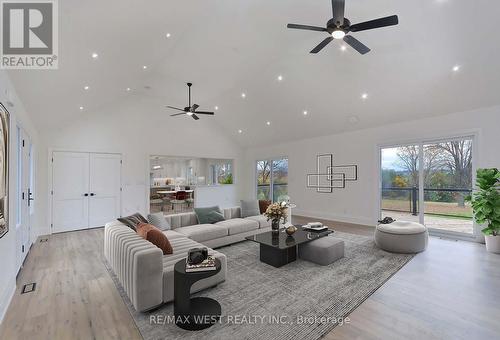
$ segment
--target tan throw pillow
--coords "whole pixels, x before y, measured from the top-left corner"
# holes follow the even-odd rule
[[[164,233],[153,225],[145,223],[139,223],[136,228],[137,230],[137,234],[141,236],[141,237],[155,245],[162,250],[164,255],[172,254],[173,250],[171,245],[168,239]]]

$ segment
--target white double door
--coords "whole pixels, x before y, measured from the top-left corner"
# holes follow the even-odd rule
[[[30,137],[19,125],[17,128],[17,205],[16,228],[16,265],[19,270],[26,257],[31,246],[33,237],[31,227],[31,223],[34,211],[33,206],[34,169],[32,156],[33,146]]]
[[[73,152],[53,152],[52,165],[52,179],[53,187],[51,192],[52,198],[52,232],[60,232],[90,228],[102,226],[120,216],[121,204],[121,155],[116,154]]]

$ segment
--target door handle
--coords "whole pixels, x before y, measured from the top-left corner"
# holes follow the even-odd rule
[[[82,195],[86,197],[90,195],[88,193],[84,193],[86,194],[84,194]]]
[[[95,193],[90,193],[90,196],[95,196]]]
[[[34,200],[34,198],[32,196],[33,194],[29,188],[28,190],[28,206],[32,205],[31,204],[30,202]]]

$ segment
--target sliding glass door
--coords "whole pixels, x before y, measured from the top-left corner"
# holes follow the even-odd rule
[[[419,145],[402,145],[400,146],[381,149],[381,180],[382,184],[381,191],[381,218],[390,217],[397,220],[404,220],[408,221],[419,222]]]
[[[428,141],[407,145],[398,145],[380,149],[381,171],[381,207],[380,218],[389,217],[399,220],[415,221],[425,224],[431,231],[448,234],[473,235],[473,227],[472,210],[469,204],[464,201],[465,196],[471,192],[473,178],[473,137],[461,137],[447,140],[433,141]]]
[[[271,200],[274,202],[278,202],[286,199],[288,194],[288,158],[279,158],[281,159],[259,160],[256,163],[256,195],[258,200]]]
[[[472,234],[473,230],[472,207],[463,200],[472,190],[472,138],[463,138],[441,142],[424,144],[424,152],[425,166],[423,170],[424,182],[424,202],[423,206],[424,222],[429,228],[445,231]]]

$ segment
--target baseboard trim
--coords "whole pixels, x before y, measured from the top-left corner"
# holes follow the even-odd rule
[[[16,282],[14,278],[13,279],[8,281],[12,281],[12,284],[9,284],[10,288],[5,289],[4,294],[1,298],[0,301],[0,324],[1,324],[5,315],[16,290]]]
[[[345,223],[355,224],[365,226],[375,227],[374,223],[369,218],[359,217],[354,217],[345,215],[341,215],[323,212],[302,210],[298,209],[293,209],[291,214],[305,217],[316,218],[328,220],[337,221]]]

